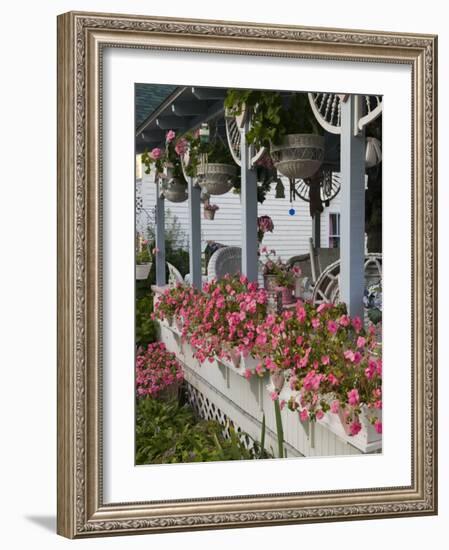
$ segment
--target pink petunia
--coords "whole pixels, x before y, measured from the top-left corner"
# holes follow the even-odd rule
[[[360,317],[357,316],[352,319],[352,324],[354,328],[357,333],[362,329],[363,325],[362,321],[361,321]]]
[[[338,326],[336,322],[332,320],[329,320],[327,324],[328,331],[332,334],[335,335],[338,329]]]
[[[380,420],[376,420],[374,423],[374,426],[375,430],[378,434],[382,434],[382,422]]]
[[[351,436],[355,436],[356,435],[361,431],[362,427],[359,421],[355,420],[349,424],[349,433]]]
[[[339,412],[340,408],[340,404],[339,400],[333,400],[330,406],[330,411],[335,414],[336,414]]]
[[[169,130],[166,135],[166,142],[168,143],[172,142],[175,138],[176,137],[176,133],[173,130]]]
[[[154,160],[158,160],[162,155],[162,151],[161,149],[156,147],[157,148],[153,148],[150,153],[150,157]]]
[[[355,388],[347,392],[348,401],[349,405],[354,406],[358,405],[360,399],[358,391],[356,388]]]
[[[307,421],[309,417],[309,413],[307,409],[305,407],[304,410],[303,408],[299,414],[300,420],[303,422]]]
[[[366,342],[366,338],[359,336],[357,339],[357,348],[363,348],[365,346]]]

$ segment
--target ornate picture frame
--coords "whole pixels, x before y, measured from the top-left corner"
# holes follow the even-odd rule
[[[428,515],[437,514],[437,141],[437,36],[428,35],[346,30],[122,15],[69,12],[58,17],[58,525],[58,534],[71,538],[95,536],[271,525],[312,522]],[[297,493],[151,501],[151,493],[147,502],[105,503],[103,497],[102,390],[102,207],[102,55],[105,47],[236,54],[244,56],[261,56],[401,64],[410,66],[412,75],[412,263],[411,267],[412,287],[412,372],[411,411],[412,439],[411,458],[412,483],[408,486],[368,489],[332,490]]]

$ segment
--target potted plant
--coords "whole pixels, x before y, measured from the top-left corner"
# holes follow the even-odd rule
[[[176,134],[173,130],[169,130],[166,135],[165,144],[165,150],[158,147],[154,148],[149,152],[145,151],[142,156],[142,161],[146,168],[144,173],[149,174],[154,165],[156,172],[156,176],[162,180],[162,192],[165,198],[171,202],[182,202],[186,201],[188,197],[187,190],[187,183],[184,176],[181,157],[186,153],[187,143],[184,138],[176,139]]]
[[[148,241],[144,240],[139,236],[136,255],[136,280],[146,280],[150,272],[152,264],[152,256],[149,250],[148,245]]]
[[[168,399],[177,397],[179,386],[184,378],[183,371],[181,366],[174,353],[168,351],[164,343],[160,342],[155,342],[149,344],[145,350],[141,348],[138,352],[136,359],[136,391],[138,397],[148,396]]]
[[[276,253],[275,250],[268,250],[267,247],[263,247],[261,251],[265,256],[265,261],[262,261],[262,266],[264,278],[264,285],[267,290],[280,292],[282,297],[282,305],[288,305],[294,301],[293,295],[293,291],[295,284],[295,279],[297,275],[296,270],[297,268],[289,266],[279,258],[281,257],[275,258]]]
[[[258,217],[257,224],[257,234],[259,243],[261,243],[264,237],[265,233],[269,232],[273,232],[274,228],[274,225],[272,220],[270,216],[266,215],[263,215]]]
[[[231,190],[237,178],[237,167],[234,163],[232,156],[227,146],[218,133],[215,125],[212,129],[213,133],[212,139],[209,124],[203,124],[199,130],[192,134],[187,134],[184,139],[188,151],[184,158],[185,160],[185,170],[186,174],[196,178],[199,186],[210,195],[221,195]]]
[[[229,90],[225,99],[225,106],[229,113],[239,116],[246,110],[251,112],[251,127],[246,137],[248,142],[254,145],[256,149],[263,147],[268,149],[274,164],[278,171],[285,177],[307,179],[314,175],[320,167],[324,158],[324,139],[321,128],[315,118],[306,93],[294,93],[287,96],[279,92],[247,90]]]
[[[204,206],[203,210],[205,219],[213,220],[215,216],[216,211],[220,209],[218,205],[207,202]]]

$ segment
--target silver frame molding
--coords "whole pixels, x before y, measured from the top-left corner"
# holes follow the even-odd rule
[[[92,536],[239,527],[437,514],[437,140],[437,36],[213,21],[70,12],[58,17],[58,512],[57,529],[59,534],[72,538]],[[405,487],[280,494],[136,503],[104,504],[102,496],[102,415],[101,411],[102,335],[101,315],[102,277],[101,239],[102,203],[101,115],[102,49],[106,46],[241,54],[408,64],[412,70],[412,228],[412,375],[412,485]]]

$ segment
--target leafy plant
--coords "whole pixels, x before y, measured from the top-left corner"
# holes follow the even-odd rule
[[[184,377],[182,368],[174,353],[167,350],[164,342],[155,342],[150,344],[143,350],[139,350],[136,359],[136,392],[139,397],[149,395],[154,397],[158,396],[167,389],[177,385],[183,381]]]
[[[275,416],[278,447],[278,457],[283,459],[284,455],[284,436],[282,423],[281,410],[280,404],[278,399],[275,399],[274,402]]]
[[[166,134],[165,145],[164,149],[156,147],[149,151],[145,151],[142,155],[142,162],[145,166],[145,173],[149,174],[154,166],[157,175],[164,176],[166,170],[171,171],[171,176],[176,178],[187,186],[183,173],[181,161],[181,157],[185,152],[185,140],[181,139],[176,139],[176,134],[173,130],[169,130]]]
[[[136,345],[139,346],[146,347],[151,343],[155,342],[157,339],[156,323],[151,319],[151,315],[153,307],[153,295],[146,295],[136,300],[136,314],[135,327]]]
[[[136,263],[138,264],[142,264],[149,263],[152,261],[152,257],[147,247],[145,246],[142,250],[136,253]]]
[[[137,400],[136,419],[136,464],[222,461],[227,460],[256,459],[257,455],[253,452],[246,449],[237,433],[231,429],[229,439],[223,436],[223,427],[216,421],[197,420],[191,408],[187,405],[181,405],[176,401],[166,402],[148,397]]]
[[[227,144],[223,140],[218,131],[216,121],[210,122],[206,125],[207,131],[207,136],[201,136],[201,129],[185,134],[184,139],[186,148],[189,152],[189,162],[185,169],[186,174],[193,177],[197,175],[198,168],[206,158],[208,163],[212,163],[229,164],[234,165],[234,160]],[[212,134],[211,138],[208,137]]]
[[[246,136],[248,143],[254,144],[256,148],[265,147],[269,149],[271,144],[279,144],[286,134],[307,133],[322,134],[322,129],[317,123],[309,102],[307,94],[299,92],[286,96],[276,91],[245,90],[229,89],[224,104],[229,113],[233,115],[240,115],[244,109],[249,109],[251,113],[251,126]]]

